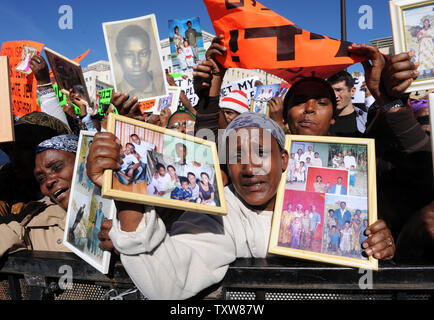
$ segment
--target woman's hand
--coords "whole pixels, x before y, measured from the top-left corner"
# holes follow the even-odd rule
[[[395,253],[395,244],[391,232],[387,226],[384,220],[379,219],[374,223],[369,226],[365,231],[365,235],[369,237],[363,242],[362,246],[366,255],[371,256],[377,259],[389,260],[393,258]]]

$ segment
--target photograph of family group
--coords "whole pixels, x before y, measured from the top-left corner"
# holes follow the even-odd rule
[[[368,162],[368,150],[372,153],[372,145],[366,142],[365,144],[324,142],[308,139],[304,140],[292,140],[286,145],[290,155],[288,166],[281,183],[278,193],[278,205],[276,205],[270,244],[270,252],[307,258],[324,261],[341,260],[345,263],[370,263],[367,257],[362,254],[362,243],[368,238],[364,233],[368,225],[375,221],[375,212],[369,199],[370,192],[368,178],[372,172],[372,164]]]
[[[183,203],[175,203],[175,206],[195,209],[197,204],[201,210],[219,212],[226,207],[222,204],[222,193],[220,172],[215,170],[215,162],[216,153],[210,145],[184,139],[176,135],[171,135],[169,129],[164,133],[121,121],[116,121],[114,132],[121,142],[121,168],[113,172],[111,190],[120,191],[138,199],[143,198],[146,203],[155,205],[168,206],[174,205],[174,201]],[[216,207],[216,209],[208,209],[203,207]]]

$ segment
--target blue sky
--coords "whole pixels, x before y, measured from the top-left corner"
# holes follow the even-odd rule
[[[172,19],[199,16],[203,30],[214,33],[210,19],[203,1],[199,0],[148,0],[136,1],[126,0],[122,1],[106,0],[43,0],[33,1],[26,0],[22,1],[2,1],[0,8],[0,27],[2,31],[0,35],[0,42],[15,40],[29,40],[40,41],[50,48],[61,53],[70,58],[74,58],[90,48],[90,53],[80,64],[84,66],[101,59],[108,60],[101,23],[105,22],[137,17],[153,13],[156,15],[161,40],[168,37],[168,20]],[[259,2],[306,30],[338,39],[340,38],[340,0],[263,0]],[[370,43],[368,40],[391,36],[391,31],[388,0],[347,0],[347,40],[359,43]],[[73,30],[61,30],[58,26],[59,19],[62,15],[58,13],[59,7],[66,4],[73,8]],[[361,5],[370,5],[373,10],[373,28],[363,30],[359,28],[359,18],[363,15],[358,12]],[[361,67],[355,66],[349,71],[362,71]]]

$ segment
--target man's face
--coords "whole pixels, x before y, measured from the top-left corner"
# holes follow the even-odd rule
[[[228,124],[232,122],[239,114],[239,113],[233,110],[225,108],[222,108],[222,110],[224,113],[226,119],[228,123]]]
[[[188,22],[187,25],[187,26],[189,30],[192,26],[191,22]]]
[[[99,209],[102,209],[103,205],[101,201],[99,204]]]
[[[146,42],[144,38],[130,37],[125,40],[125,45],[122,49],[117,55],[119,61],[122,67],[124,74],[128,77],[136,78],[141,79],[148,71],[149,64],[150,60],[150,51],[149,46]]]
[[[310,146],[308,146],[308,151],[311,152],[312,152],[312,147]]]
[[[338,178],[337,181],[337,182],[339,185],[342,184],[342,178]]]
[[[177,156],[183,160],[186,158],[186,149],[182,146],[184,145],[178,145],[177,144],[176,149]]]
[[[341,202],[340,205],[341,209],[345,209],[346,205],[344,202]]]
[[[331,85],[334,90],[336,96],[337,104],[337,109],[340,110],[344,109],[346,107],[352,103],[352,97],[354,93],[355,89],[354,87],[352,88],[348,88],[345,82],[346,81],[342,81]]]
[[[166,171],[164,167],[159,167],[158,171],[160,175],[160,176],[164,177],[166,175]]]
[[[322,136],[327,135],[330,125],[334,124],[333,113],[333,106],[329,92],[326,86],[314,81],[307,81],[297,86],[294,90],[293,97],[289,100],[290,107],[288,111],[288,124],[291,132],[295,134],[304,135],[313,135]]]
[[[228,140],[232,139],[231,135],[237,136],[236,150],[227,150],[229,173],[235,188],[243,200],[249,205],[262,208],[268,210],[272,210],[274,206],[276,192],[282,176],[282,172],[286,169],[288,161],[288,155],[287,151],[280,151],[277,142],[268,131],[254,127],[245,127],[232,132]],[[228,149],[232,145],[228,143]]]

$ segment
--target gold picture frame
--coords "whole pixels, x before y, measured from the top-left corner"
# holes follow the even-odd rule
[[[419,62],[419,68],[420,74],[406,91],[407,92],[427,90],[434,88],[434,61],[433,59],[434,45],[433,41],[434,37],[434,0],[394,0],[389,2],[394,48],[396,54],[413,51],[415,55],[412,60]],[[425,26],[425,19],[428,19],[429,25]]]
[[[227,215],[227,209],[225,195],[216,146],[215,142],[204,140],[172,130],[111,113],[108,118],[107,131],[116,135],[119,139],[124,153],[125,169],[121,167],[119,171],[106,170],[103,177],[102,196],[112,199],[176,209],[177,210],[187,210],[216,215]],[[152,149],[145,152],[147,161],[146,165],[141,164],[143,177],[136,171],[140,166],[129,156],[140,152],[138,146],[148,143]],[[159,179],[167,179],[169,186],[171,182],[167,176],[168,174],[173,181],[172,187],[165,189],[159,187]],[[140,140],[130,142],[135,134]],[[181,158],[175,160],[179,150],[181,150]],[[200,189],[199,197],[197,197],[197,189],[198,185]],[[208,189],[208,193],[205,197],[203,190]],[[162,165],[164,174],[159,171]],[[140,143],[135,145],[131,146],[134,142]],[[126,171],[131,176],[125,176]],[[182,144],[183,149],[177,148]],[[194,181],[196,187],[192,187]]]
[[[376,172],[375,161],[375,144],[373,139],[292,135],[286,135],[285,149],[290,153],[290,162],[287,169],[284,173],[278,188],[270,238],[268,252],[275,254],[328,263],[374,270],[378,270],[378,261],[371,256],[367,258],[362,256],[361,243],[367,238],[362,231],[377,220]],[[315,162],[306,168],[303,180],[301,173],[305,163],[310,162],[311,154],[314,154]],[[337,182],[333,186],[326,183],[328,179],[337,178]],[[304,149],[303,155],[298,151]],[[345,179],[345,171],[349,173]],[[293,175],[295,171],[299,176]],[[342,168],[347,166],[351,169]],[[346,154],[345,159],[342,154]]]

